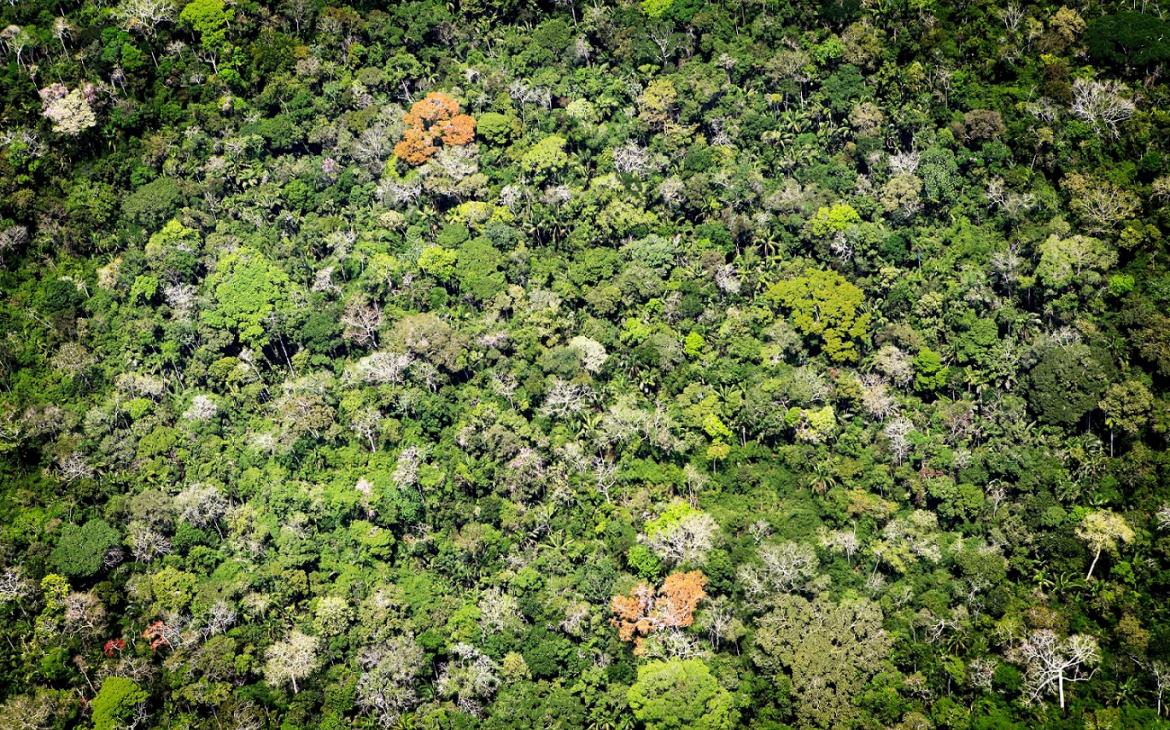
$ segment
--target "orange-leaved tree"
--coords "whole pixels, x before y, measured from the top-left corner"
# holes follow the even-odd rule
[[[440,92],[432,92],[414,104],[402,118],[407,126],[402,138],[393,149],[398,158],[411,165],[421,165],[439,150],[439,144],[461,146],[474,141],[475,121],[470,115],[460,113],[459,103],[449,96]]]
[[[706,578],[700,570],[670,574],[656,592],[651,585],[639,584],[627,595],[617,595],[612,598],[611,609],[615,615],[610,622],[618,629],[620,638],[624,641],[635,641],[635,655],[643,652],[643,638],[663,629],[684,628],[692,625],[698,604],[708,596],[705,592]]]

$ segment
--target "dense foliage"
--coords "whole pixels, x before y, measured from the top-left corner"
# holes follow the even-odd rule
[[[990,0],[641,0],[426,0],[345,6],[330,0],[127,0],[83,3],[30,0],[0,5],[0,728],[903,728],[1164,728],[1170,676],[1170,331],[1170,23],[1157,3],[1006,3]]]

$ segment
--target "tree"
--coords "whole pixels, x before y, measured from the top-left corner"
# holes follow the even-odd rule
[[[413,104],[410,110],[404,114],[403,120],[407,127],[404,131],[402,140],[394,146],[395,157],[410,165],[417,166],[423,164],[439,151],[441,146],[464,146],[474,141],[476,121],[468,115],[460,113],[459,103],[451,97],[440,92],[430,92],[421,100]]]
[[[1131,437],[1138,435],[1146,425],[1154,405],[1154,397],[1143,382],[1135,380],[1128,380],[1121,383],[1113,383],[1106,390],[1098,405],[1106,417],[1106,424],[1110,430],[1110,444],[1112,453],[1114,429],[1119,430]]]
[[[1119,542],[1129,544],[1135,537],[1135,533],[1123,516],[1107,510],[1093,510],[1086,513],[1076,530],[1077,537],[1086,543],[1094,554],[1085,579],[1090,579],[1101,553],[1106,550],[1111,554],[1117,554]]]
[[[941,356],[933,350],[927,347],[921,347],[913,362],[914,372],[914,385],[917,390],[927,392],[933,392],[939,390],[945,386],[949,375],[949,368],[943,364]]]
[[[417,260],[419,268],[426,273],[443,282],[449,281],[453,277],[458,257],[456,252],[437,245],[431,245],[422,249]]]
[[[214,71],[218,74],[218,62],[221,55],[228,50],[227,31],[235,16],[235,10],[227,7],[224,0],[192,0],[183,7],[178,18],[188,27],[198,33],[201,46],[207,52]]]
[[[173,217],[178,208],[182,204],[184,196],[183,188],[175,178],[164,176],[160,176],[137,188],[123,199],[122,210],[126,216],[148,230],[154,230]]]
[[[1114,80],[1101,80],[1078,79],[1073,84],[1073,97],[1071,108],[1073,115],[1091,124],[1099,130],[1103,128],[1116,138],[1120,133],[1119,125],[1132,117],[1136,112],[1136,105],[1131,99],[1125,86]]]
[[[191,600],[197,584],[197,578],[193,574],[168,565],[162,568],[151,576],[150,585],[156,608],[161,612],[177,612],[187,608]]]
[[[196,276],[200,266],[198,256],[200,252],[201,240],[198,232],[183,225],[177,220],[171,219],[161,229],[150,236],[145,247],[144,251],[152,269],[167,281],[172,282],[190,281]]]
[[[867,335],[871,314],[858,312],[864,300],[862,291],[836,272],[810,268],[801,275],[773,285],[765,295],[768,300],[789,310],[792,316],[794,327],[803,334],[819,336],[823,341],[823,349],[833,362],[852,362],[858,358],[857,346]]]
[[[861,598],[846,599],[839,603],[820,597],[811,602],[799,596],[787,593],[776,600],[773,610],[759,620],[754,643],[756,664],[773,676],[785,671],[790,677],[797,698],[796,715],[802,726],[829,727],[848,727],[858,715],[856,704],[866,683],[877,671],[890,650],[891,640],[882,627],[882,611],[876,604]]]
[[[149,697],[149,693],[131,679],[119,676],[111,676],[104,680],[99,691],[90,703],[95,730],[125,730],[139,726],[144,720],[144,706]]]
[[[69,91],[61,84],[57,83],[40,90],[40,95],[43,102],[43,116],[53,123],[53,131],[70,136],[77,136],[97,124],[97,118],[93,111],[87,94],[80,87]]]
[[[568,140],[558,135],[550,135],[540,140],[522,155],[520,162],[522,169],[531,174],[537,182],[543,182],[553,177],[566,167],[570,161],[565,149]]]
[[[495,694],[500,684],[499,667],[492,659],[470,645],[460,643],[451,648],[450,654],[453,658],[441,669],[436,686],[441,696],[455,699],[458,708],[473,715],[478,715]]]
[[[818,408],[798,408],[794,407],[788,410],[785,417],[787,423],[795,428],[795,433],[798,440],[805,443],[819,444],[827,441],[833,436],[837,429],[836,413],[832,405],[825,405]]]
[[[360,345],[374,348],[378,347],[378,331],[382,321],[382,312],[376,303],[368,302],[363,296],[355,296],[347,304],[340,322],[344,326],[343,335],[345,339],[356,341]]]
[[[635,587],[630,594],[613,596],[611,603],[611,609],[615,615],[610,624],[618,629],[619,637],[624,641],[635,641],[634,654],[641,654],[644,650],[643,638],[660,631],[690,627],[694,620],[694,613],[700,603],[707,595],[705,591],[706,578],[699,570],[683,573],[674,573],[668,576],[656,593],[651,586],[644,584]]]
[[[294,629],[284,640],[272,644],[265,653],[264,675],[267,682],[271,685],[279,687],[287,683],[291,684],[294,694],[299,693],[298,680],[303,680],[312,674],[320,664],[319,649],[319,639]]]
[[[639,117],[653,129],[662,129],[673,120],[678,102],[678,93],[672,82],[666,78],[656,78],[649,83],[639,98]]]
[[[695,509],[685,502],[677,500],[657,518],[647,523],[645,529],[647,546],[662,558],[673,563],[685,563],[702,564],[719,530],[718,524],[707,514]]]
[[[1042,356],[1040,362],[1030,371],[1028,397],[1030,404],[1042,422],[1053,425],[1072,426],[1097,405],[1104,390],[1107,379],[1104,369],[1088,346],[1075,343],[1070,345],[1050,347]]]
[[[52,562],[63,575],[74,577],[87,577],[93,575],[99,571],[108,552],[120,542],[120,533],[104,521],[99,519],[93,519],[80,526],[67,524],[62,530],[51,556]]]
[[[1106,233],[1112,231],[1117,224],[1132,218],[1140,211],[1140,198],[1134,193],[1125,189],[1110,181],[1097,177],[1074,172],[1067,175],[1062,182],[1062,187],[1070,193],[1070,207],[1078,216],[1090,231],[1097,233]]]
[[[917,173],[923,182],[923,188],[926,198],[933,203],[938,204],[950,203],[957,197],[961,183],[958,164],[955,154],[949,148],[933,147],[925,150],[921,155]]]
[[[1025,682],[1026,698],[1033,703],[1047,694],[1058,694],[1060,708],[1065,708],[1065,683],[1086,681],[1092,677],[1093,672],[1088,670],[1100,662],[1097,641],[1091,636],[1076,634],[1061,640],[1051,629],[1041,629],[1033,632],[1009,652],[1009,658],[1026,666]]]
[[[480,137],[490,144],[498,146],[506,145],[513,136],[518,133],[520,129],[518,120],[513,116],[496,112],[483,112],[476,121],[476,130]]]
[[[172,0],[126,0],[113,11],[121,22],[123,28],[130,32],[137,32],[151,39],[156,33],[159,25],[172,22],[176,19],[177,11],[176,3]]]
[[[393,727],[401,715],[412,708],[419,701],[412,682],[424,666],[425,656],[422,648],[410,635],[391,638],[384,646],[369,647],[361,652],[359,660],[364,671],[358,680],[356,689],[359,706],[373,714],[382,727]]]
[[[242,344],[259,349],[271,342],[274,317],[279,313],[289,312],[292,306],[289,294],[292,287],[288,275],[257,250],[245,247],[229,252],[220,259],[208,281],[215,307],[202,312],[203,319],[213,326],[229,328],[237,333]]]
[[[160,24],[175,22],[178,11],[176,0],[126,0],[113,11],[126,31],[140,34],[149,40],[153,40],[157,34]],[[151,47],[151,54],[156,66],[158,62]]]
[[[922,180],[909,172],[894,175],[883,185],[880,195],[880,202],[887,213],[904,218],[911,218],[921,210],[921,196]]]
[[[1124,12],[1095,18],[1085,28],[1085,44],[1094,59],[1106,62],[1128,69],[1132,66],[1152,66],[1170,61],[1170,22],[1154,15],[1135,12]]]
[[[431,313],[404,316],[396,322],[393,332],[393,339],[408,350],[438,366],[454,371],[462,369],[466,364],[466,341],[450,324]]]
[[[1040,245],[1041,258],[1036,270],[1037,277],[1047,286],[1053,289],[1060,289],[1076,284],[1088,287],[1101,283],[1104,272],[1117,263],[1117,253],[1112,246],[1096,238],[1080,235],[1063,238],[1053,234]]]
[[[688,728],[699,730],[729,730],[737,725],[739,718],[733,695],[720,685],[702,659],[653,661],[638,667],[637,680],[627,691],[626,697],[635,717],[649,730],[666,730]]]
[[[69,723],[74,720],[72,708],[76,703],[76,699],[71,699],[65,691],[42,688],[38,688],[33,692],[22,694],[11,694],[0,706],[0,727],[9,728],[13,730],[48,730],[59,727],[61,722]]]
[[[504,290],[506,282],[500,267],[505,265],[504,257],[492,244],[486,236],[479,236],[462,244],[459,249],[455,269],[455,274],[459,282],[460,291],[480,302],[490,301],[495,295]]]
[[[809,222],[810,231],[817,237],[830,237],[848,230],[861,222],[861,217],[853,207],[847,203],[839,203],[828,207],[820,207]]]
[[[775,545],[766,545],[759,550],[760,565],[743,565],[738,572],[738,578],[748,597],[757,602],[762,602],[778,594],[790,592],[802,588],[816,573],[819,563],[814,548],[809,545],[789,541]]]

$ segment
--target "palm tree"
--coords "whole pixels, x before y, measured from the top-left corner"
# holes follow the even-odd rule
[[[832,462],[826,459],[819,458],[812,464],[810,474],[808,480],[808,485],[811,490],[819,494],[823,494],[840,483]]]

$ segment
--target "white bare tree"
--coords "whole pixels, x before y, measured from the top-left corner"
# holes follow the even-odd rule
[[[499,667],[493,660],[471,645],[462,643],[454,645],[451,652],[453,659],[442,668],[436,684],[439,694],[444,697],[453,698],[460,709],[471,714],[478,715],[494,695],[500,684]]]
[[[1050,629],[1041,629],[1032,632],[1028,637],[1009,652],[1009,659],[1025,666],[1025,699],[1029,702],[1035,702],[1050,694],[1057,694],[1061,708],[1065,708],[1065,683],[1086,681],[1091,678],[1095,667],[1101,659],[1096,639],[1087,635],[1075,634],[1062,640]]]
[[[592,401],[594,395],[591,388],[584,384],[566,382],[557,378],[550,388],[540,409],[540,414],[556,418],[567,418],[583,412]]]
[[[359,707],[372,715],[381,728],[395,727],[402,714],[408,711],[418,703],[418,698],[412,684],[425,663],[424,652],[412,636],[393,637],[383,645],[365,648],[360,654],[359,661],[364,671],[357,682],[357,700]]]
[[[1170,687],[1170,663],[1155,659],[1143,665],[1150,674],[1155,686],[1157,715],[1161,718],[1163,710],[1163,698],[1165,693]]]
[[[218,532],[222,535],[218,525],[219,521],[227,512],[229,505],[228,501],[215,485],[207,483],[196,483],[187,487],[174,497],[174,508],[179,518],[196,527],[214,526]]]
[[[1170,530],[1170,504],[1166,504],[1159,509],[1155,516],[1156,521],[1159,529],[1164,530]]]
[[[299,691],[298,680],[302,680],[311,675],[319,665],[319,639],[294,629],[286,639],[275,643],[268,648],[264,668],[265,680],[271,685],[279,687],[287,683],[291,685],[295,695]]]
[[[619,173],[628,174],[642,179],[656,168],[649,150],[633,141],[630,141],[614,149],[613,155],[614,167]]]
[[[745,565],[738,571],[738,578],[749,598],[755,601],[764,600],[772,596],[797,590],[806,584],[816,573],[819,564],[814,548],[809,545],[789,541],[782,543],[762,546],[758,552],[760,565]]]
[[[355,341],[361,346],[378,347],[378,330],[382,322],[382,313],[380,308],[376,303],[368,302],[364,297],[358,296],[348,302],[341,318],[341,323],[344,327],[343,334],[344,338]]]
[[[662,527],[646,538],[646,545],[662,558],[672,563],[688,563],[701,564],[712,547],[714,539],[720,529],[718,523],[704,512],[694,511],[671,524]]]
[[[1136,111],[1136,103],[1129,97],[1125,86],[1116,80],[1101,80],[1077,79],[1073,85],[1073,98],[1071,109],[1073,115],[1095,126],[1100,130],[1104,128],[1115,138],[1119,133],[1119,125],[1133,116]]]
[[[8,603],[17,601],[31,594],[32,585],[23,575],[20,568],[7,568],[0,575],[0,603]]]
[[[350,422],[351,430],[368,443],[372,453],[377,451],[377,442],[381,429],[382,414],[378,409],[370,407],[358,411],[352,418]]]
[[[178,7],[175,0],[126,0],[114,10],[114,14],[122,28],[128,32],[136,33],[151,41],[156,37],[159,27],[166,23],[173,23],[177,17]],[[152,58],[157,66],[157,59],[152,46],[150,50]]]

